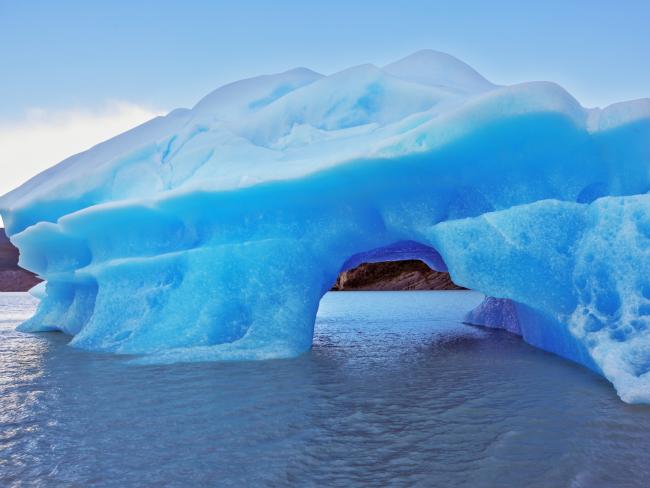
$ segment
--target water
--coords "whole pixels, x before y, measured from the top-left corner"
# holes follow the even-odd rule
[[[86,353],[66,346],[67,338],[59,333],[28,335],[13,331],[17,322],[31,313],[35,302],[26,294],[0,294],[0,486],[338,486],[605,487],[650,486],[650,407],[625,405],[607,382],[583,368],[529,347],[513,335],[461,325],[460,316],[482,298],[473,292],[350,292],[327,294],[319,312],[314,350],[296,360],[154,366],[130,366],[124,357]]]

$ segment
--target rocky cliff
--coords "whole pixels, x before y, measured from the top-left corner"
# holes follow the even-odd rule
[[[390,262],[364,263],[347,271],[342,272],[337,279],[332,289],[336,291],[367,290],[453,290],[464,289],[454,283],[447,272],[438,272],[431,269],[424,263],[418,260],[406,260]]]
[[[15,291],[26,291],[41,281],[36,275],[19,267],[18,262],[19,253],[17,248],[12,245],[5,233],[4,229],[0,228],[0,292]]]

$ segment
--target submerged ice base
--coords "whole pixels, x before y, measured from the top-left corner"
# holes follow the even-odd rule
[[[19,327],[25,331],[60,330],[74,336],[71,345],[89,350],[142,355],[139,362],[157,362],[289,358],[310,349],[318,302],[340,271],[364,261],[418,258],[436,269],[448,269],[456,283],[491,297],[468,317],[468,321],[519,333],[528,343],[584,364],[612,381],[622,399],[629,402],[650,402],[650,200],[650,99],[628,102],[601,109],[585,109],[557,84],[537,82],[504,87],[493,85],[464,63],[443,54],[425,50],[381,69],[367,64],[325,77],[304,68],[242,81],[218,89],[189,110],[179,109],[68,159],[1,198],[0,207],[12,241],[21,251],[20,265],[48,280],[37,314]]]

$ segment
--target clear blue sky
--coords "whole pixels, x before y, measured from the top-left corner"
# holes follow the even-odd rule
[[[262,73],[275,72],[302,65],[327,74],[364,61],[382,65],[424,47],[441,50],[463,59],[492,81],[503,84],[544,78],[559,82],[586,105],[606,104],[617,100],[650,96],[650,2],[641,0],[541,1],[354,1],[327,0],[318,2],[281,0],[269,1],[58,1],[0,0],[0,122],[20,117],[30,108],[62,109],[97,105],[108,99],[119,99],[165,109],[194,104],[200,97],[225,82]]]

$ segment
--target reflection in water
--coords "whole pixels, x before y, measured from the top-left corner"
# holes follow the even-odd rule
[[[25,294],[0,294],[0,485],[39,481],[44,485],[108,486],[285,485],[529,486],[533,487],[582,486],[644,486],[650,472],[646,457],[650,441],[650,408],[622,404],[609,384],[585,369],[530,347],[512,335],[462,325],[459,318],[482,298],[473,292],[351,292],[327,294],[320,308],[313,351],[299,358],[285,361],[132,366],[122,357],[88,353],[66,347],[68,337],[58,334],[25,335],[14,331],[16,323],[30,313],[35,303]]]

